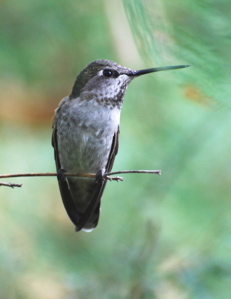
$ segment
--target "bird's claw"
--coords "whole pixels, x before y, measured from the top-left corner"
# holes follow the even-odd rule
[[[105,170],[101,170],[103,169],[99,170],[96,174],[95,183],[97,184],[101,184],[104,180],[104,178]]]
[[[65,174],[66,170],[64,169],[58,169],[57,173],[57,177],[59,181],[64,182],[65,182],[66,178]]]

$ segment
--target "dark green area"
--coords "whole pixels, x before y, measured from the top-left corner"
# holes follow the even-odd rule
[[[189,69],[153,74],[134,80],[129,87],[122,112],[120,148],[113,170],[138,169],[162,169],[162,176],[142,175],[124,175],[124,183],[109,182],[103,197],[100,225],[91,233],[76,233],[64,210],[55,178],[30,178],[12,179],[8,181],[23,184],[21,189],[1,187],[0,245],[0,298],[58,299],[63,298],[138,298],[230,298],[231,268],[231,216],[231,170],[231,128],[230,105],[231,91],[230,82],[231,4],[228,0],[220,1],[158,1],[124,0],[123,4],[140,57],[140,68],[180,64],[191,64]],[[121,20],[115,21],[114,14],[122,15],[123,7],[118,0],[111,10],[109,1],[44,1],[24,1],[7,0],[0,3],[0,88],[0,128],[1,144],[0,151],[1,173],[46,172],[55,170],[52,147],[50,141],[53,110],[62,98],[70,91],[76,75],[90,61],[101,58],[110,59],[133,68],[119,59],[126,45],[116,43],[115,33],[120,38],[126,31],[121,29]],[[29,118],[37,110],[41,111],[36,120]],[[118,32],[110,30],[117,26]]]

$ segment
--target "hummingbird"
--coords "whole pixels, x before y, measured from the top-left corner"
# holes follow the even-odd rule
[[[97,225],[99,220],[101,199],[107,181],[103,178],[104,172],[111,172],[115,157],[118,152],[120,125],[120,117],[123,100],[127,87],[132,80],[145,74],[161,71],[179,69],[187,67],[189,65],[183,65],[160,67],[138,70],[134,70],[122,66],[109,60],[96,60],[87,65],[79,74],[76,79],[70,95],[63,98],[56,110],[53,124],[52,143],[54,151],[59,187],[64,206],[69,217],[75,226],[77,231],[92,231]],[[72,173],[95,173],[97,178],[69,177],[65,176],[65,172]]]

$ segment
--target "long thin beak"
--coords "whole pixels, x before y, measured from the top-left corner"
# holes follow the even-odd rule
[[[134,71],[130,73],[125,74],[127,75],[130,76],[138,76],[150,73],[161,71],[172,70],[185,68],[191,66],[189,65],[179,65],[175,66],[171,66],[161,67],[146,69]]]

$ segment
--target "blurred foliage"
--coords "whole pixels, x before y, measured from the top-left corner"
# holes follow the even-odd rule
[[[0,3],[0,58],[1,90],[0,99],[1,173],[51,171],[55,169],[50,137],[53,112],[61,98],[69,93],[77,73],[90,61],[100,58],[107,58],[130,67],[146,67],[180,64],[191,64],[191,68],[145,76],[132,83],[126,95],[122,115],[120,149],[113,170],[130,169],[162,169],[162,176],[134,175],[124,175],[124,183],[108,183],[103,197],[101,219],[98,227],[91,233],[76,233],[62,205],[57,183],[54,178],[25,178],[10,180],[23,183],[22,189],[1,188],[0,273],[0,298],[60,299],[64,298],[229,298],[231,278],[230,241],[231,220],[230,213],[231,176],[230,101],[231,88],[229,83],[230,23],[231,3],[227,0],[215,1],[126,0],[122,1],[62,1],[24,1],[7,0]],[[134,44],[126,44],[130,40],[127,19],[140,54],[138,63]]]

